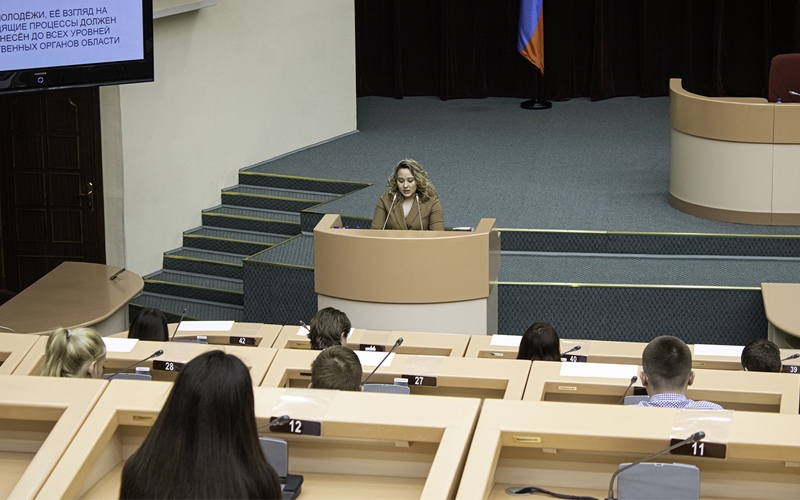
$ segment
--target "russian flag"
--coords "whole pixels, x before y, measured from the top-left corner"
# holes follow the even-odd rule
[[[519,34],[518,32],[518,51],[544,74],[544,54],[543,31],[543,18],[542,14],[543,6],[543,0],[521,0],[520,5]]]

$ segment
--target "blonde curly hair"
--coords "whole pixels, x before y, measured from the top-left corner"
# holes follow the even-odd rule
[[[397,174],[399,170],[404,168],[409,170],[414,178],[417,188],[417,192],[420,197],[420,202],[425,203],[438,196],[433,184],[429,180],[426,172],[416,160],[406,158],[400,161],[395,167],[392,174],[387,181],[387,190],[390,195],[400,194],[397,187]]]

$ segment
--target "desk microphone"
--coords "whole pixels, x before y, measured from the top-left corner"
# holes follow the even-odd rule
[[[561,354],[560,356],[563,357],[572,352],[577,351],[581,349],[581,347],[579,344],[571,349]]]
[[[632,376],[631,379],[629,386],[628,386],[623,394],[619,404],[624,404],[624,401],[628,391],[629,391],[632,385],[638,380],[638,376]]]
[[[300,326],[305,329],[309,334],[310,332],[310,328],[304,321],[300,320]]]
[[[276,419],[261,426],[259,426],[257,430],[267,427],[271,428],[274,427],[278,427],[289,423],[291,419],[288,415],[283,415],[276,418]]]
[[[784,361],[795,359],[799,357],[800,357],[800,353],[796,353],[794,354],[789,356],[782,360],[781,359],[782,363]]]
[[[385,221],[383,226],[382,229],[386,229],[385,228],[388,222],[388,220],[391,215],[393,206],[397,198],[397,194],[396,192],[393,196],[392,202]]]
[[[170,340],[170,341],[174,340],[174,338],[183,320],[187,313],[187,309],[185,307],[182,312],[182,315],[176,327]]]
[[[788,93],[796,96],[800,96],[800,93],[794,92],[796,91],[789,90]]]
[[[152,358],[161,356],[165,352],[162,350],[158,350],[151,355],[129,366],[118,372],[110,374],[110,376],[104,376],[104,379],[109,380],[126,371]]]
[[[690,436],[690,437],[654,454],[649,455],[615,471],[610,481],[607,500],[616,500],[613,491],[614,482],[619,474],[643,462],[650,460],[684,445],[686,444],[695,443],[705,438],[705,433],[702,431],[698,431]]]
[[[9,331],[13,333],[17,333],[14,330],[8,327],[2,326],[0,326],[0,329],[4,329]],[[792,358],[788,358],[786,359],[790,359]]]
[[[383,363],[396,348],[400,346],[403,342],[403,337],[399,337],[393,346],[371,373],[364,381],[362,384],[362,386],[366,383]]]
[[[123,268],[109,278],[110,281],[113,281],[127,269]]]
[[[420,206],[419,201],[419,195],[417,192],[416,196],[416,200],[418,209],[419,220],[420,224],[420,230],[422,231],[424,230],[422,222]]]

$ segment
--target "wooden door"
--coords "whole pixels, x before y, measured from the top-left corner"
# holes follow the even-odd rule
[[[99,94],[97,88],[20,93],[0,97],[0,201],[2,205],[2,223],[6,287],[19,292],[65,261],[79,261],[105,263],[105,253],[99,108]]]

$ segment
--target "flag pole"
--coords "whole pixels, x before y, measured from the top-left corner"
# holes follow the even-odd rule
[[[534,76],[534,98],[530,100],[522,102],[520,105],[521,108],[529,110],[543,110],[552,108],[552,103],[543,99],[542,95],[541,95],[539,82],[544,79],[544,75],[537,69]]]
[[[542,97],[543,89],[544,70],[544,38],[543,34],[544,26],[543,20],[544,0],[520,0],[519,30],[517,44],[517,51],[538,69],[534,74],[534,86],[533,99],[521,103],[521,108],[529,110],[537,110],[550,109],[553,105]]]

